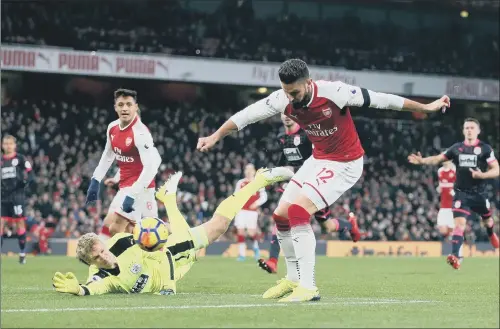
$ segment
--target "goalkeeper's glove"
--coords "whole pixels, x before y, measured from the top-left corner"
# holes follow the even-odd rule
[[[59,292],[64,293],[70,293],[76,295],[81,295],[82,288],[81,288],[75,275],[71,272],[67,272],[65,275],[60,272],[56,272],[52,279],[53,283],[53,287]]]
[[[98,197],[99,191],[100,182],[94,178],[92,178],[87,192],[86,203],[87,204],[93,203],[93,202],[97,201]]]

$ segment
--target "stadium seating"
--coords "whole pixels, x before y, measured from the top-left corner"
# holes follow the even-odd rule
[[[2,43],[18,43],[68,47],[83,50],[105,50],[215,57],[248,60],[278,62],[291,57],[299,57],[311,64],[342,67],[355,70],[384,70],[498,78],[499,66],[497,61],[499,53],[497,29],[478,30],[475,24],[458,21],[448,24],[439,25],[444,18],[436,19],[436,26],[423,25],[413,29],[389,19],[382,24],[372,22],[361,14],[354,12],[335,19],[300,18],[292,13],[277,14],[266,18],[260,18],[249,8],[220,7],[213,13],[187,9],[173,1],[148,7],[147,1],[122,1],[119,6],[112,2],[100,3],[98,11],[96,7],[74,2],[69,3],[59,2],[49,3],[16,1],[2,4]]]

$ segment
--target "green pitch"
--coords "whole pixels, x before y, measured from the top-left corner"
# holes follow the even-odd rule
[[[317,265],[317,283],[323,299],[319,302],[287,305],[261,299],[260,295],[283,274],[284,263],[280,262],[281,275],[270,275],[259,269],[253,259],[240,263],[231,258],[213,257],[202,258],[178,286],[179,294],[175,296],[131,295],[116,295],[81,297],[59,294],[51,289],[51,278],[55,271],[73,271],[81,281],[86,279],[86,267],[74,259],[63,257],[38,257],[29,259],[25,266],[18,265],[17,258],[2,258],[1,328],[18,327],[76,328],[135,327],[364,327],[499,327],[499,260],[495,258],[466,259],[461,271],[453,271],[445,262],[444,258],[379,258],[339,259],[319,257]]]

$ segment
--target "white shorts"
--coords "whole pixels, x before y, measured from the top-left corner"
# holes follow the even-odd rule
[[[121,208],[124,200],[131,190],[131,187],[126,187],[121,189],[120,189],[114,198],[109,208],[109,213],[116,213],[122,216],[127,219],[133,223],[136,223],[140,221],[142,217],[158,217],[158,210],[157,203],[155,197],[155,188],[149,188],[145,190],[136,197],[133,207],[135,209],[129,213],[124,212]]]
[[[234,224],[237,229],[252,229],[256,230],[258,226],[258,212],[256,211],[244,210],[240,210],[236,215],[235,217]]]
[[[363,170],[363,157],[347,162],[340,162],[328,160],[319,160],[312,156],[307,159],[299,170],[295,174],[287,185],[280,200],[290,203],[294,202],[298,195],[302,193],[306,196],[316,205],[317,209],[322,209],[331,205],[345,192],[351,188],[361,177]]]
[[[437,222],[437,226],[445,226],[453,229],[455,226],[453,213],[451,208],[441,208],[438,213]]]

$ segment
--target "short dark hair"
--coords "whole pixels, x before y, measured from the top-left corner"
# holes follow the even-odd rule
[[[114,93],[114,100],[116,101],[117,98],[122,97],[126,97],[130,96],[130,97],[134,98],[135,102],[137,102],[137,93],[135,90],[120,88],[121,89],[117,89]]]
[[[310,77],[308,67],[306,63],[300,59],[289,59],[281,64],[278,72],[280,81],[286,84],[290,84],[302,79],[306,79]]]
[[[466,118],[464,121],[464,123],[469,122],[473,122],[477,124],[480,129],[480,123],[477,119],[470,117]]]

